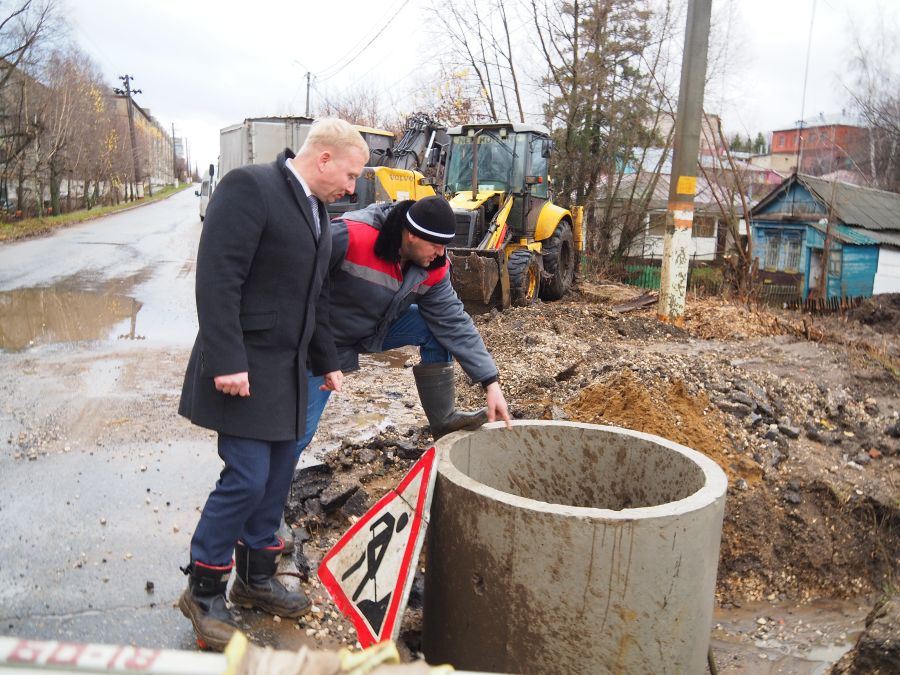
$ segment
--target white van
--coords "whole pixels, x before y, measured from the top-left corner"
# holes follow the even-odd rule
[[[213,164],[210,164],[209,168],[202,178],[201,187],[199,191],[195,191],[195,195],[200,198],[199,208],[200,222],[204,221],[208,203],[215,186],[215,168]]]

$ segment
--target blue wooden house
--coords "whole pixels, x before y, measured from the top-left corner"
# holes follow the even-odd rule
[[[751,209],[751,231],[753,250],[764,283],[793,286],[804,300],[810,296],[819,297],[824,272],[828,298],[868,297],[878,293],[900,292],[900,194],[866,188],[839,181],[794,174]],[[827,238],[828,262],[823,264]]]

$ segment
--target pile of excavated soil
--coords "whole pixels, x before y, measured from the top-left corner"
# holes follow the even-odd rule
[[[849,311],[847,316],[854,321],[869,326],[878,333],[896,336],[900,333],[900,293],[882,294],[865,300],[860,306]]]
[[[733,450],[725,428],[724,416],[710,401],[706,392],[691,394],[683,381],[664,382],[657,378],[640,383],[631,370],[623,370],[587,387],[566,404],[565,408],[573,421],[619,426],[663,437],[704,453],[724,468],[731,481],[741,477],[751,482],[758,481],[762,473],[758,464],[749,458],[739,456]]]
[[[662,436],[706,454],[724,468],[729,480],[716,596],[721,605],[738,605],[749,601],[872,596],[897,585],[900,567],[900,376],[891,367],[890,354],[897,353],[900,336],[878,334],[879,347],[860,348],[860,342],[874,346],[873,329],[846,317],[821,317],[748,308],[715,299],[689,299],[683,328],[657,321],[653,305],[624,312],[612,309],[639,298],[641,292],[613,284],[593,284],[570,299],[473,317],[498,366],[502,386],[514,418],[551,419],[615,425]],[[354,497],[353,509],[373,504],[430,441],[424,426],[392,429],[370,441],[346,443],[330,463],[334,482],[358,484],[365,497]],[[294,506],[292,523],[313,536],[303,547],[313,565],[356,517],[341,507],[325,514],[314,499]],[[458,370],[457,407],[470,410],[484,404],[484,393]]]

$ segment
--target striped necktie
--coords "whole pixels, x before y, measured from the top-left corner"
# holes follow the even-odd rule
[[[321,229],[319,219],[319,202],[315,195],[308,195],[308,199],[313,216],[314,227],[316,238],[320,237]]]

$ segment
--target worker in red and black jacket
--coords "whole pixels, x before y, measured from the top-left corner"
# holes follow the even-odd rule
[[[311,372],[305,436],[297,443],[302,450],[311,440],[330,394],[322,378],[326,371],[339,369],[345,373],[359,369],[359,353],[375,353],[408,345],[419,346],[422,362],[412,368],[421,403],[435,439],[452,431],[477,428],[487,421],[501,420],[509,424],[509,410],[498,380],[498,369],[450,282],[450,266],[444,251],[456,232],[453,208],[440,196],[367,207],[331,222],[332,248],[329,271],[331,315],[328,323],[332,340],[319,340],[320,345],[333,343],[335,352],[325,358],[323,372]],[[487,408],[469,414],[455,411],[455,381],[452,359],[456,359],[473,382],[481,383],[486,395]]]

